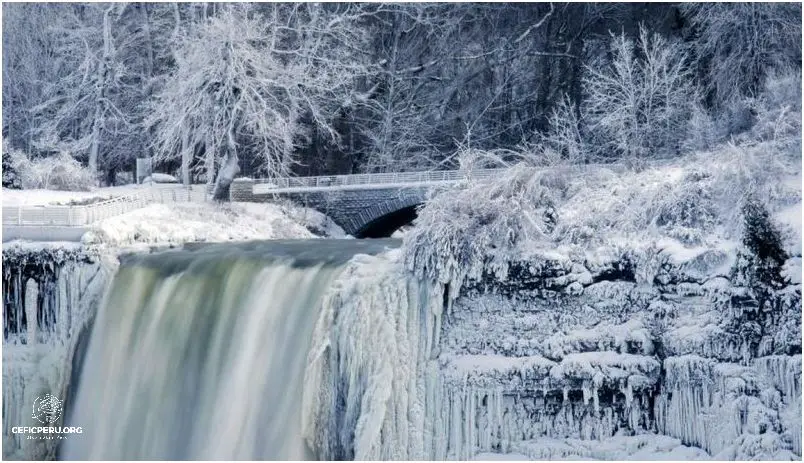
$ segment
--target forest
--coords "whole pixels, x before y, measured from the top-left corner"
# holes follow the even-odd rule
[[[496,161],[525,156],[537,164],[625,161],[636,164],[702,150],[750,131],[771,138],[789,129],[800,135],[800,118],[786,117],[801,109],[801,5],[797,3],[511,3],[235,3],[12,3],[3,5],[3,187],[40,187],[35,172],[72,172],[61,188],[132,183],[136,159],[153,157],[158,171],[172,174],[185,184],[207,182],[219,197],[236,176],[258,177],[449,169],[460,167],[471,153],[493,153]]]

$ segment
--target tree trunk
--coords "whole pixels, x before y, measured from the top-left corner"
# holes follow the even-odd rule
[[[190,146],[189,137],[189,133],[185,131],[182,139],[181,158],[181,165],[182,183],[186,186],[190,186],[190,164],[193,150]]]
[[[142,27],[146,58],[146,67],[145,71],[149,81],[148,85],[150,86],[150,80],[153,76],[154,60],[153,42],[149,17],[147,9],[147,3],[140,3],[139,8],[142,15]]]
[[[235,150],[229,150],[223,161],[217,176],[212,196],[215,201],[227,201],[229,198],[229,188],[235,177],[240,171],[238,160],[238,157]]]
[[[239,173],[240,169],[237,153],[237,147],[232,127],[230,127],[227,137],[226,153],[217,176],[215,187],[212,195],[214,200],[219,201],[225,201],[229,199],[229,188],[235,177]]]
[[[209,192],[214,186],[216,176],[215,169],[215,152],[213,146],[211,134],[207,134],[205,142],[205,172],[207,188]]]
[[[96,84],[96,89],[95,110],[93,124],[88,167],[97,177],[100,139],[100,133],[103,122],[103,101],[112,53],[111,14],[113,7],[109,7],[104,11],[103,20],[103,55],[99,66]]]

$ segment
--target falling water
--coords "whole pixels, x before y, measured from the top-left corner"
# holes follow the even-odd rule
[[[353,255],[378,253],[396,242],[385,240],[320,241],[256,243],[198,246],[188,249],[124,258],[94,327],[80,377],[75,405],[67,419],[70,425],[83,427],[83,434],[64,441],[61,457],[68,459],[310,459],[315,457],[304,443],[301,430],[301,406],[305,364],[323,293]]]

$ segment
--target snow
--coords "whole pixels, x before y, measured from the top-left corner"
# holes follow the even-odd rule
[[[82,240],[85,244],[102,244],[118,246],[136,243],[175,244],[198,241],[205,242],[238,241],[269,239],[310,238],[317,237],[305,226],[314,227],[336,236],[343,235],[342,230],[318,213],[299,210],[288,213],[288,208],[270,203],[224,203],[205,202],[191,203],[152,204],[142,208],[92,224]]]
[[[149,176],[144,178],[142,181],[143,184],[162,183],[178,183],[178,179],[174,176],[168,174],[160,173],[153,173]]]
[[[592,328],[574,330],[566,334],[557,333],[546,340],[545,345],[546,354],[551,358],[559,359],[572,352],[583,352],[603,350],[614,350],[620,352],[625,352],[629,343],[637,345],[642,354],[649,355],[653,353],[653,346],[650,333],[645,327],[642,321],[633,319],[618,325],[601,324]]]
[[[463,355],[443,354],[438,357],[442,372],[445,381],[458,384],[470,384],[477,387],[502,388],[507,391],[523,390],[528,385],[539,384],[548,377],[551,370],[557,363],[540,356],[513,357],[496,354],[482,355]]]

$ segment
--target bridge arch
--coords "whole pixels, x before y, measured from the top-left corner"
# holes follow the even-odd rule
[[[397,230],[403,226],[412,223],[417,216],[417,208],[424,203],[424,198],[419,195],[407,195],[393,200],[377,202],[365,208],[356,218],[360,221],[355,223],[353,235],[357,238],[376,238],[389,237]]]

